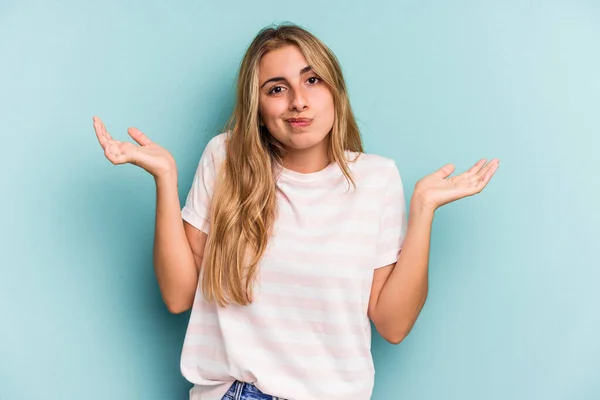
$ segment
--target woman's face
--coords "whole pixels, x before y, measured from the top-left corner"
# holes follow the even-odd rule
[[[279,141],[289,153],[296,153],[308,150],[315,151],[320,155],[327,154],[327,138],[332,128],[335,116],[333,96],[326,84],[312,71],[301,51],[295,45],[288,45],[281,48],[267,52],[262,58],[259,65],[259,87],[260,91],[259,104],[260,118],[273,137]]]

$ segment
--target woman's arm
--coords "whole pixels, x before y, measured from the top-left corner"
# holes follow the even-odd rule
[[[428,268],[431,230],[433,219],[434,211],[426,208],[413,201],[410,208],[407,233],[397,263],[375,270],[369,309],[369,315],[381,336],[391,343],[398,344],[409,334],[425,302],[428,291]]]
[[[154,255],[154,266],[162,297],[169,310],[175,313],[183,312],[192,306],[207,235],[183,222],[177,188],[177,170],[175,160],[169,152],[151,140],[137,128],[129,128],[128,132],[138,145],[113,139],[100,118],[94,116],[93,121],[95,133],[107,159],[115,165],[130,163],[143,169],[154,177],[157,191]]]
[[[177,187],[177,177],[175,172],[156,179],[157,196],[154,253],[154,267],[163,300],[171,313],[180,313],[186,311],[192,306],[198,281],[199,273],[207,235],[189,224],[182,220]]]
[[[456,200],[480,193],[487,185],[499,166],[499,159],[494,159],[487,164],[483,158],[467,171],[459,175],[448,178],[454,172],[454,165],[448,164],[417,182],[410,205],[407,232],[398,258],[396,263],[376,270],[374,277],[369,305],[369,315],[381,335],[390,342],[396,344],[401,342],[410,332],[425,302],[428,291],[428,271],[431,231],[435,209]]]

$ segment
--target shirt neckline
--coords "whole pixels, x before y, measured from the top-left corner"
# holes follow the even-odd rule
[[[299,172],[283,167],[283,165],[279,164],[278,165],[280,172],[280,177],[294,181],[309,182],[320,180],[320,179],[332,176],[338,169],[338,164],[334,161],[332,161],[324,168],[318,171],[309,173],[303,173]]]

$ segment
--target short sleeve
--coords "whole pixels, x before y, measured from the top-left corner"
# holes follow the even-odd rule
[[[392,161],[392,166],[389,170],[389,177],[383,200],[382,209],[382,213],[380,218],[378,238],[377,243],[377,251],[375,268],[383,267],[396,262],[402,247],[407,229],[406,206],[402,180],[398,169],[395,162]]]
[[[209,223],[210,217],[209,215],[214,186],[217,178],[217,169],[221,162],[220,153],[224,144],[221,136],[217,136],[209,141],[204,150],[196,170],[191,187],[188,193],[185,204],[181,212],[183,220],[184,220],[201,231],[208,234],[210,229]]]

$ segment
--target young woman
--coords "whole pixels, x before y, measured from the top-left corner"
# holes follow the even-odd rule
[[[176,163],[170,154],[133,127],[128,132],[139,145],[113,140],[98,117],[94,119],[95,132],[107,158],[114,164],[133,163],[152,174],[157,186],[156,224],[154,254],[155,271],[164,301],[171,312],[178,313],[192,309],[181,358],[181,372],[194,385],[189,394],[192,400],[234,399],[365,400],[371,397],[375,371],[370,351],[371,340],[370,319],[384,339],[397,345],[411,331],[427,297],[429,244],[434,211],[442,205],[481,192],[498,168],[498,160],[481,160],[463,174],[450,177],[454,169],[452,163],[417,181],[407,215],[401,176],[393,160],[363,152],[361,138],[350,105],[342,72],[334,54],[312,34],[295,25],[282,25],[261,30],[245,53],[239,73],[236,107],[227,131],[211,139],[203,152],[183,210],[178,196]]]

